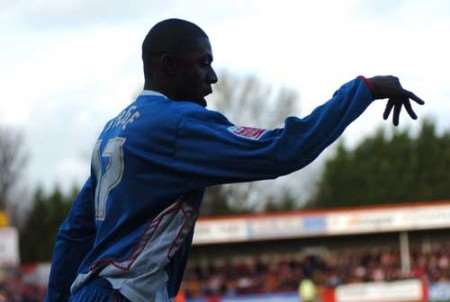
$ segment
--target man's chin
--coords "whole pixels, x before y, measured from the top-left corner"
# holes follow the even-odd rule
[[[199,104],[205,107],[206,107],[207,103],[206,96],[210,94],[211,92],[207,93],[206,93],[202,96],[197,97],[196,99]]]
[[[208,106],[207,105],[207,102],[205,98],[202,98],[199,102],[199,104],[203,106],[204,107]]]

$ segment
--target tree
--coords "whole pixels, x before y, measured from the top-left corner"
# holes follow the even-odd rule
[[[25,148],[23,137],[20,132],[11,128],[0,126],[0,204],[0,211],[5,210],[11,202],[11,195],[16,188],[18,187],[21,174],[23,173],[27,159],[27,155],[24,148]]]
[[[264,210],[268,212],[281,212],[292,211],[298,208],[297,200],[296,200],[295,196],[291,194],[288,191],[284,191],[281,197],[275,200],[271,197],[267,202]]]
[[[317,191],[308,206],[316,207],[354,206],[372,204],[436,200],[450,198],[450,139],[450,132],[446,132],[441,135],[437,134],[434,123],[425,119],[418,134],[414,136],[407,131],[395,131],[389,138],[383,130],[377,131],[374,135],[365,139],[351,151],[342,142],[338,145],[335,156],[326,162]]]
[[[74,199],[78,189],[74,189],[69,193],[65,194],[56,186],[51,193],[47,194],[40,187],[35,191],[33,199],[33,205],[23,226],[20,233],[20,251],[22,262],[48,262],[51,258],[56,234],[60,225],[63,221],[69,210]]]
[[[257,79],[255,76],[239,77],[233,76],[229,73],[223,71],[219,81],[215,86],[213,98],[211,102],[212,107],[225,115],[231,121],[237,125],[267,128],[273,128],[281,126],[286,117],[297,113],[298,97],[294,91],[286,88],[275,89]],[[266,204],[263,200],[271,200],[272,205],[276,203],[272,195],[277,195],[280,199],[284,198],[280,191],[287,190],[279,185],[272,186],[270,193],[263,182],[251,182],[253,183],[233,184],[225,185],[208,188],[201,210],[201,214],[207,215],[230,214],[252,212],[258,209],[263,211]]]

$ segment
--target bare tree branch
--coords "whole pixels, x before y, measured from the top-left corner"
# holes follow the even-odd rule
[[[24,149],[24,141],[23,136],[20,132],[13,129],[2,126],[0,128],[0,210],[5,210],[6,206],[11,202],[10,199],[11,194],[20,182],[20,177],[23,172],[28,157]]]

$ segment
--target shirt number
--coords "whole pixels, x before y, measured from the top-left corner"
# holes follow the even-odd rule
[[[95,204],[96,220],[104,220],[105,216],[106,206],[107,201],[110,191],[120,183],[124,170],[123,146],[126,139],[122,137],[118,137],[109,139],[101,154],[100,148],[102,140],[98,140],[94,148],[92,163],[97,180],[97,184],[95,192]]]

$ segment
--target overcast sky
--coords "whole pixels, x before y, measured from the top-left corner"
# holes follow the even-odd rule
[[[404,87],[414,91],[428,103],[417,110],[419,117],[429,116],[435,119],[441,131],[450,128],[450,1],[355,1],[261,1],[176,1],[138,0],[130,1],[108,0],[0,0],[0,81],[2,96],[0,104],[0,124],[18,128],[24,132],[30,156],[27,182],[31,185],[42,184],[48,187],[56,183],[66,187],[75,182],[81,183],[89,171],[87,159],[97,136],[106,121],[132,100],[143,84],[140,56],[141,41],[150,27],[160,20],[171,17],[185,18],[198,24],[209,34],[215,58],[214,67],[219,71],[224,69],[237,74],[255,74],[263,81],[276,86],[286,86],[299,91],[302,116],[327,100],[338,87],[358,75],[394,74],[400,77]],[[389,126],[380,119],[384,105],[379,101],[371,106],[345,133],[346,141],[356,142],[380,125]],[[404,116],[401,120],[403,127],[416,127]]]

